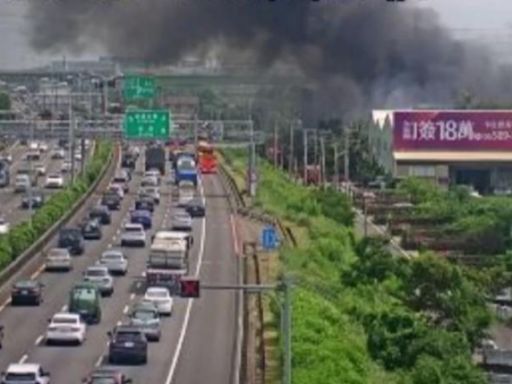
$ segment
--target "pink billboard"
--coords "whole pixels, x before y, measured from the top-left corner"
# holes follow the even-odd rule
[[[512,111],[505,111],[452,110],[448,111],[425,110],[421,111],[394,111],[393,136],[394,150],[399,151],[429,150],[470,151],[512,151]]]

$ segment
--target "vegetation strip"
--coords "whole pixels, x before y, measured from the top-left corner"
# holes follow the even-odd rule
[[[411,260],[393,256],[385,248],[384,239],[356,239],[352,232],[353,216],[351,204],[344,196],[332,190],[320,190],[296,185],[283,173],[262,161],[260,166],[258,192],[252,205],[295,225],[300,231],[298,248],[284,247],[280,253],[282,268],[293,275],[296,284],[293,297],[293,383],[395,383],[400,384],[471,383],[486,383],[485,373],[472,363],[472,353],[492,321],[485,300],[489,293],[488,276],[466,268],[451,264],[442,258],[427,252]],[[242,174],[246,163],[245,151],[228,150],[224,152],[226,162],[235,174]],[[274,300],[275,328],[279,323],[279,307]]]

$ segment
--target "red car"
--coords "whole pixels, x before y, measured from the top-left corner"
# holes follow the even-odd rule
[[[126,377],[121,371],[114,369],[103,368],[99,368],[91,373],[90,375],[82,380],[83,383],[88,384],[125,384],[132,383],[132,379]]]

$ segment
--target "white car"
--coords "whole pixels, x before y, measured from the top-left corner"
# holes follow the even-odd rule
[[[149,196],[154,199],[155,204],[159,204],[160,202],[160,191],[158,187],[144,187],[141,192],[141,193]]]
[[[42,176],[46,175],[46,168],[44,164],[36,164],[34,167],[34,169],[38,176]]]
[[[141,181],[141,186],[144,187],[152,186],[153,187],[157,187],[159,184],[158,178],[154,176],[144,176]]]
[[[50,320],[45,339],[47,344],[58,342],[74,342],[80,344],[84,342],[86,334],[86,325],[81,319],[79,314],[69,313],[57,313]]]
[[[51,156],[52,159],[64,159],[65,157],[65,150],[61,148],[57,148],[53,150]]]
[[[91,283],[97,286],[102,296],[111,296],[114,291],[114,281],[107,268],[107,267],[101,265],[89,266],[84,273],[84,281]]]
[[[66,270],[68,271],[72,269],[72,262],[69,250],[65,248],[53,248],[47,253],[45,265],[45,270],[49,271],[56,270]]]
[[[57,174],[51,174],[47,176],[45,183],[45,187],[48,188],[63,188],[64,186],[64,179],[61,175]]]
[[[124,190],[122,185],[113,183],[114,184],[110,184],[107,190],[108,192],[112,192],[117,194],[121,199],[124,198]]]
[[[0,218],[0,235],[3,234],[8,234],[10,230],[10,226],[9,222],[7,222],[4,218]]]
[[[121,235],[121,246],[140,246],[145,247],[147,239],[146,238],[146,234],[144,228],[142,224],[134,223],[126,223],[123,228]]]
[[[1,383],[4,384],[17,384],[21,383],[26,384],[50,384],[50,374],[41,368],[40,364],[24,363],[22,364],[9,364],[4,374],[3,372]]]
[[[29,141],[28,148],[33,151],[38,151],[39,149],[39,143],[35,141],[31,141],[30,143]]]
[[[144,173],[144,177],[150,177],[152,176],[156,178],[158,182],[158,184],[160,184],[160,180],[161,176],[160,171],[156,169],[150,169]]]
[[[163,287],[151,287],[146,290],[144,300],[153,303],[157,307],[159,314],[164,315],[170,316],[172,314],[173,304],[173,299],[170,294],[168,289]]]
[[[128,261],[121,250],[108,250],[103,252],[100,259],[97,263],[108,268],[109,273],[114,274],[119,274],[124,275],[127,273],[128,265]]]
[[[82,160],[82,156],[81,152],[75,152],[74,157],[76,161],[80,161]]]
[[[61,167],[61,171],[62,173],[66,173],[71,171],[72,165],[70,160],[64,160],[62,163]]]
[[[49,148],[47,143],[45,142],[40,142],[39,145],[39,151],[43,153],[47,152]]]

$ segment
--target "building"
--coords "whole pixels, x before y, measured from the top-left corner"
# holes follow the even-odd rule
[[[441,185],[462,184],[471,186],[481,193],[512,193],[512,111],[504,110],[380,110],[372,112],[373,126],[369,133],[370,144],[374,154],[382,166],[396,178],[415,176],[429,179]]]
[[[170,110],[174,120],[192,120],[199,111],[200,102],[199,97],[195,96],[184,96],[168,95],[164,95],[161,99],[161,104]]]

